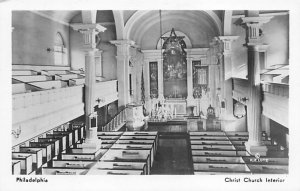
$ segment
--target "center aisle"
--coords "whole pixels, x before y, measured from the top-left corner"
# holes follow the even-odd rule
[[[151,174],[154,175],[176,175],[193,174],[193,166],[191,154],[190,143],[189,137],[186,131],[186,125],[181,125],[175,124],[177,125],[171,125],[149,126],[148,131],[154,131],[152,130],[158,131],[159,135],[159,139],[157,152],[152,169]]]

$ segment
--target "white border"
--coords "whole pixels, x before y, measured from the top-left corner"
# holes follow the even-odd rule
[[[0,67],[1,97],[0,106],[1,132],[0,143],[1,147],[0,156],[0,190],[52,190],[120,190],[173,190],[228,190],[300,190],[299,171],[300,162],[298,153],[300,149],[299,138],[300,133],[299,117],[299,90],[300,86],[299,71],[300,52],[297,48],[300,42],[299,35],[300,3],[292,0],[249,0],[245,1],[237,0],[164,0],[110,0],[47,0],[16,0],[6,1],[0,0]],[[9,163],[11,155],[11,94],[11,10],[81,10],[79,9],[120,10],[128,9],[132,10],[155,9],[193,10],[197,9],[204,10],[247,10],[251,9],[258,10],[290,10],[290,71],[291,75],[290,82],[290,138],[290,171],[289,175],[270,175],[250,176],[253,177],[281,177],[285,178],[285,183],[225,183],[224,176],[134,176],[119,177],[105,176],[40,176],[48,179],[49,183],[16,183],[15,176],[10,175],[11,171]],[[245,177],[243,176],[231,176],[234,177]]]

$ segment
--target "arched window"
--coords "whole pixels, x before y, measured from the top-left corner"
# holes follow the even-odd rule
[[[64,45],[64,41],[61,34],[58,32],[57,32],[55,37],[54,48],[54,65],[68,65],[67,52],[67,50]]]

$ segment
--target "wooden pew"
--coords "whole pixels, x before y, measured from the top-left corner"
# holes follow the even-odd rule
[[[86,161],[74,160],[58,160],[54,159],[52,162],[52,167],[58,167],[75,168],[87,168],[89,169],[93,167],[97,162],[97,160]]]
[[[115,144],[109,149],[113,149],[130,150],[149,150],[150,152],[150,157],[151,155],[150,161],[152,167],[154,160],[154,147],[152,145],[138,144],[133,145],[127,144],[129,145],[123,144]]]
[[[25,148],[38,148],[43,150],[43,163],[46,162],[50,161],[52,157],[53,156],[51,152],[52,152],[51,144],[47,143],[35,142],[29,142],[29,147],[22,147]],[[22,148],[21,146],[20,148]]]
[[[84,175],[90,170],[87,168],[75,168],[67,167],[69,168],[65,167],[43,167],[42,170],[42,174],[45,175]]]
[[[27,153],[20,153],[12,152],[12,161],[15,162],[20,161],[21,165],[21,174],[25,174],[28,175],[31,171],[32,173],[33,167],[33,158],[31,154]]]
[[[191,145],[191,149],[193,150],[197,150],[201,149],[210,150],[208,149],[213,150],[236,150],[236,148],[232,145]]]
[[[245,145],[232,145],[234,146],[236,150],[244,150],[245,152],[246,148]]]
[[[30,85],[33,85],[43,89],[57,89],[61,88],[68,87],[68,86],[67,82],[66,82],[59,80],[53,80],[49,81],[45,81],[33,82],[29,82]]]
[[[111,171],[120,170],[129,170],[127,171],[135,170],[133,171],[139,170],[143,171],[142,175],[146,175],[148,174],[147,169],[146,163],[144,162],[116,162],[102,161],[98,161],[95,166],[93,166],[91,170],[95,169],[108,170],[113,170]]]
[[[229,163],[239,163],[243,164],[245,163],[242,157],[238,156],[192,156],[194,164],[195,163],[224,163],[222,164]]]
[[[219,141],[217,140],[218,141],[214,140],[192,140],[190,141],[192,145],[198,145],[196,144],[201,145],[232,145],[232,143],[228,140]]]
[[[155,142],[155,151],[157,150],[158,142],[158,132],[156,131],[150,131],[146,132],[146,131],[139,132],[135,131],[137,132],[132,132],[128,131],[130,132],[124,132],[123,135],[124,136],[140,137],[141,138],[145,136],[149,136],[150,139],[154,138]]]
[[[107,150],[108,149],[99,149],[96,151],[92,151],[88,149],[79,148],[75,148],[73,149],[69,149],[71,150],[67,153],[62,153],[61,156],[62,154],[61,158],[64,160],[95,160],[101,157]]]
[[[248,141],[248,137],[236,136],[238,137],[229,137],[227,138],[231,141],[244,141],[244,142]]]
[[[19,152],[24,153],[28,153],[32,155],[33,159],[33,164],[34,162],[33,169],[36,169],[41,167],[43,163],[43,153],[42,149],[36,148],[28,148],[20,147]]]
[[[118,140],[101,140],[101,144],[113,144]]]
[[[190,136],[190,140],[209,140],[224,141],[228,141],[229,139],[225,136]]]
[[[43,75],[19,75],[17,76],[13,76],[13,80],[14,79],[24,82],[32,82],[47,81],[52,80],[51,77],[50,77]]]
[[[123,135],[126,136],[158,136],[158,132],[156,131],[126,131],[128,132],[124,132]]]
[[[230,164],[212,163],[194,163],[194,171],[201,172],[201,171],[206,172],[211,172],[216,173],[214,172],[227,173],[229,172],[234,173],[250,173],[250,169],[248,168],[246,164]]]
[[[51,144],[52,152],[52,156],[56,156],[60,154],[60,152],[62,152],[60,145],[60,141],[58,139],[52,138],[38,138],[38,142],[49,143]]]
[[[120,137],[121,136],[115,135],[98,135],[98,138],[102,140],[118,140]]]
[[[152,145],[154,149],[154,155],[156,154],[157,148],[155,144],[155,140],[120,140],[120,139],[116,141],[115,144],[119,144],[134,145]]]
[[[157,149],[158,143],[158,137],[154,135],[155,136],[150,135],[152,136],[141,136],[143,135],[129,136],[130,135],[126,136],[122,135],[119,139],[120,140],[137,140],[142,141],[153,140],[154,142],[155,154]]]
[[[108,132],[101,131],[103,132],[97,132],[97,135],[100,136],[119,136],[123,135],[124,132],[118,132],[120,131],[114,132],[106,131]]]
[[[147,174],[151,173],[150,172],[151,167],[150,156],[150,151],[148,150],[120,150],[110,149],[102,156],[100,160],[102,161],[119,162],[143,162],[147,164]]]
[[[55,130],[51,133],[54,135],[61,135],[66,136],[66,142],[67,142],[66,146],[65,150],[66,149],[70,148],[73,144],[75,144],[73,140],[73,134],[72,136],[73,132],[71,131]]]
[[[232,175],[230,174],[235,175],[240,175],[251,174],[251,172],[247,171],[243,171],[239,172],[235,171],[194,171],[194,175]]]
[[[13,160],[12,163],[12,174],[15,175],[21,175],[21,161],[17,160]]]
[[[66,150],[68,147],[67,137],[66,135],[58,134],[54,135],[56,134],[46,134],[46,138],[49,138],[58,140],[59,142],[61,152]]]
[[[81,140],[84,139],[85,135],[85,131],[84,124],[83,122],[73,122],[71,125],[71,129],[76,131],[77,130],[78,135],[77,133],[78,138],[77,136],[78,139],[76,143]]]
[[[191,132],[193,131],[189,132],[189,135],[192,136],[225,136],[225,133],[223,132],[217,131],[215,132],[211,131],[213,132],[206,131],[202,132],[196,131]]]
[[[255,173],[262,174],[260,173],[267,174],[287,174],[288,172],[288,165],[279,165],[263,164],[247,164],[252,173],[257,174]]]
[[[225,131],[226,136],[230,136],[228,137],[233,136],[231,137],[237,136],[241,136],[248,137],[249,135],[249,133],[247,132],[243,132],[239,131],[241,132],[231,131]]]
[[[143,175],[143,171],[141,170],[111,170],[113,169],[109,170],[96,169],[92,169],[88,171],[87,175]]]
[[[71,74],[57,74],[53,75],[55,76],[55,79],[60,80],[65,80],[80,78],[80,77],[84,79],[84,77],[78,74],[74,74],[70,73]]]
[[[192,150],[192,155],[195,156],[199,155],[202,156],[246,156],[246,152],[244,150],[244,153],[236,151],[237,150]]]
[[[42,70],[42,73],[48,74],[49,75],[62,74],[66,74],[70,73],[66,70]]]

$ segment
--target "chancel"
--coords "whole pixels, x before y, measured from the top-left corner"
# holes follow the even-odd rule
[[[177,174],[181,175],[246,174],[287,174],[289,167],[289,125],[288,121],[289,101],[289,11],[283,10],[84,10],[47,10],[12,11],[12,145],[12,174],[37,175],[164,175]],[[225,182],[239,182],[241,179],[227,178]]]

